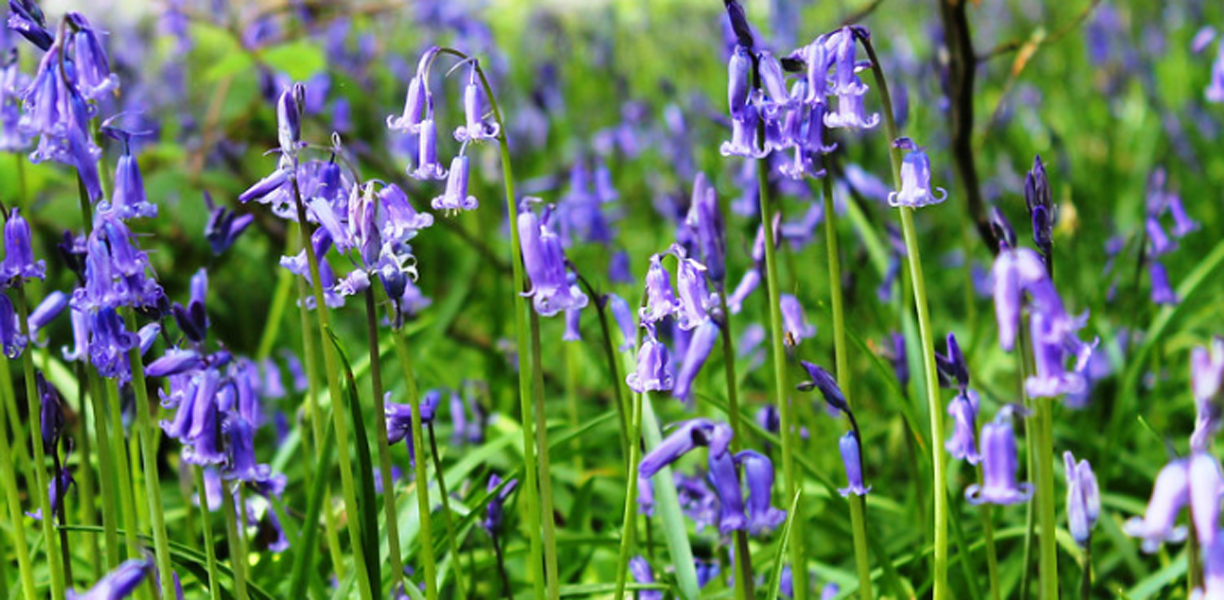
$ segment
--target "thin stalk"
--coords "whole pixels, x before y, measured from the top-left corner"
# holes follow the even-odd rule
[[[547,591],[549,600],[559,600],[560,594],[559,575],[556,552],[556,536],[552,495],[551,474],[544,394],[543,372],[539,326],[539,315],[533,310],[530,317],[533,392],[536,441],[538,457],[540,496],[540,515],[542,526]]]
[[[499,125],[498,142],[507,210],[510,222],[512,276],[514,283],[515,326],[522,428],[525,483],[522,492],[525,496],[524,522],[529,542],[528,568],[533,576],[534,598],[545,597],[545,574],[543,570],[543,549],[541,536],[537,463],[532,423],[530,416],[532,391],[531,365],[526,350],[529,346],[527,318],[528,306],[520,292],[526,290],[519,235],[514,223],[517,213],[515,184],[508,141],[506,136],[507,128],[495,95],[478,61],[473,61],[473,66],[481,81],[485,97],[489,103],[494,119]],[[466,54],[450,49],[441,50],[464,60],[470,60]],[[555,564],[555,549],[552,560]]]
[[[940,397],[934,347],[934,333],[932,328],[916,228],[911,207],[903,206],[898,208],[907,252],[918,322],[931,431],[933,463],[933,479],[934,541],[932,587],[933,600],[945,600],[949,594],[947,579],[948,563],[948,513],[946,471],[946,455],[939,441],[944,439],[942,402]],[[891,98],[881,64],[868,36],[856,34],[868,55],[880,95],[890,143],[889,155],[895,189],[901,189],[900,167],[901,163],[900,151],[891,141],[900,137],[894,114]]]
[[[719,297],[723,322],[719,325],[722,342],[726,391],[728,402],[728,419],[733,432],[730,449],[734,453],[738,453],[743,443],[743,427],[741,421],[742,416],[739,407],[737,379],[735,364],[736,359],[734,341],[734,337],[730,329],[730,313],[727,306],[725,290],[720,290]],[[755,598],[753,572],[750,548],[748,544],[747,531],[740,529],[735,532],[736,564],[737,570],[735,590],[736,597],[742,600]]]
[[[991,600],[1001,600],[1001,589],[999,577],[997,549],[994,541],[993,506],[989,504],[983,504],[980,509],[983,523],[983,536],[986,548]],[[977,469],[979,486],[984,482],[982,467],[979,463]]]
[[[1092,564],[1091,541],[1091,535],[1085,543],[1084,549],[1081,584],[1081,600],[1090,600],[1091,596],[1091,580]]]
[[[234,593],[236,600],[248,600],[248,594],[246,580],[246,571],[249,565],[240,536],[236,509],[232,492],[223,486],[222,495],[222,509],[225,517],[226,529],[234,587]]]
[[[420,416],[420,398],[416,382],[406,335],[403,331],[394,331],[393,335],[407,389],[409,402],[412,408],[411,431],[411,442],[413,452],[418,504],[419,538],[418,546],[426,588],[426,597],[430,600],[436,600],[438,596],[431,516],[431,505],[429,499],[429,483],[426,462],[424,458],[424,439]]]
[[[436,438],[435,429],[432,422],[428,424],[428,432],[431,455],[441,498],[444,523],[447,531],[449,550],[452,556],[453,569],[456,586],[457,598],[468,598],[463,580],[464,573],[459,548],[458,535],[455,529],[449,501],[449,496]]]
[[[62,479],[59,475],[62,471],[63,467],[56,448],[52,448],[53,477],[51,485],[55,485],[57,496],[60,500],[54,516],[44,518],[54,518],[58,523],[58,534],[60,546],[60,554],[66,582],[73,582],[71,563],[71,552],[68,532],[64,527],[67,523],[66,515],[68,502]]]
[[[398,589],[403,573],[403,567],[398,528],[398,519],[392,475],[391,455],[387,435],[384,390],[382,381],[379,336],[379,326],[374,295],[374,288],[370,285],[365,292],[365,302],[367,321],[371,383],[375,410],[380,472],[382,478],[386,528],[392,575],[391,584],[393,589]]]
[[[794,451],[795,437],[798,427],[787,387],[787,360],[784,345],[784,333],[780,308],[780,285],[773,227],[774,209],[768,184],[768,163],[764,158],[758,161],[757,175],[759,186],[759,201],[765,241],[765,278],[767,283],[771,353],[774,370],[775,399],[779,410],[783,474],[787,484],[787,498],[794,498],[801,488],[794,462]],[[805,600],[807,593],[807,570],[804,549],[803,519],[801,514],[792,515],[792,537],[789,547],[796,600]]]
[[[833,197],[833,188],[831,176],[827,175],[823,179],[823,207],[833,325],[836,375],[839,386],[847,398],[847,402],[852,404],[851,388],[852,382],[848,359],[848,348],[846,340],[845,313],[840,266],[840,256]],[[862,600],[872,600],[871,570],[867,544],[866,507],[865,497],[853,495],[849,500],[856,568],[859,578],[859,595]]]
[[[628,573],[628,566],[636,532],[635,524],[637,509],[637,485],[639,470],[641,428],[643,393],[634,393],[632,410],[630,438],[633,442],[628,445],[628,470],[626,478],[624,508],[621,539],[618,561],[615,600],[623,599]]]
[[[305,301],[312,295],[304,278],[297,277],[297,281],[304,367],[307,377],[306,410],[311,427],[311,440],[315,456],[314,464],[318,464],[322,451],[325,433],[322,428],[321,411],[318,401],[319,389],[317,365],[319,355],[318,342],[313,322]],[[336,578],[344,579],[344,556],[341,551],[335,514],[328,502],[322,510],[328,551]],[[314,477],[324,477],[324,498],[331,498],[331,485],[327,473],[311,473],[311,466],[305,466],[304,471],[307,484]],[[291,232],[290,237],[300,238],[299,234]],[[308,442],[307,437],[303,435],[303,443]]]
[[[91,371],[88,375],[90,391],[89,397],[97,446],[101,474],[99,478],[102,498],[104,538],[106,542],[107,554],[107,570],[116,568],[121,560],[121,551],[118,539],[118,528],[117,524],[119,513],[115,505],[115,485],[119,480],[116,475],[107,423],[104,417],[106,410],[101,386],[97,374]]]
[[[200,522],[203,534],[207,565],[209,594],[209,598],[220,598],[220,582],[212,530],[210,523],[210,510],[203,473],[203,468],[195,465],[192,469],[195,476],[195,483],[198,491],[200,512]]]
[[[99,525],[96,501],[97,494],[92,466],[92,446],[88,429],[90,418],[86,399],[88,391],[88,382],[84,375],[84,370],[79,363],[76,370],[80,419],[77,423],[75,437],[80,440],[80,482],[81,500],[79,517],[82,523],[89,525]],[[88,535],[87,556],[93,568],[93,577],[98,580],[106,571],[102,557],[97,535]]]
[[[564,348],[565,374],[565,386],[564,391],[567,401],[567,409],[570,426],[576,430],[580,425],[579,414],[579,401],[577,389],[577,345],[572,343],[565,343]],[[573,466],[578,477],[581,477],[584,470],[581,440],[575,439],[571,445],[573,453]]]
[[[1055,507],[1053,441],[1052,424],[1053,420],[1052,411],[1053,398],[1035,398],[1038,438],[1036,442],[1037,477],[1036,486],[1038,521],[1040,527],[1039,544],[1039,573],[1040,597],[1044,600],[1057,600],[1059,594],[1058,583]]]
[[[333,408],[332,412],[341,474],[341,483],[347,511],[356,511],[358,506],[355,489],[350,451],[350,435],[343,407],[346,401],[340,389],[339,370],[335,348],[324,337],[330,329],[328,310],[321,284],[319,258],[315,255],[304,205],[296,177],[292,182],[301,238],[307,257],[315,302],[315,313],[317,322],[329,393]],[[362,600],[372,600],[374,583],[369,580],[362,538],[361,520],[354,517],[346,519],[354,563],[357,573],[358,588]],[[374,561],[378,557],[369,557]]]
[[[105,378],[107,393],[110,404],[110,430],[117,435],[111,435],[112,453],[118,476],[117,486],[124,526],[124,537],[129,559],[140,556],[141,547],[137,534],[139,528],[127,447],[122,420],[122,412],[120,394],[117,380],[110,378]]]
[[[614,392],[614,402],[618,415],[622,448],[626,450],[626,460],[628,460],[629,434],[629,421],[632,417],[626,415],[626,407],[628,403],[625,391],[626,387],[623,379],[620,375],[619,358],[620,352],[614,343],[607,315],[607,299],[604,295],[598,294],[586,279],[579,275],[577,279],[586,290],[589,297],[593,299],[599,320],[602,338],[604,342],[603,349],[608,366]]]
[[[129,361],[137,411],[137,422],[140,429],[146,497],[148,503],[155,549],[155,553],[163,598],[175,598],[175,588],[169,550],[169,542],[162,508],[160,484],[157,470],[156,439],[157,432],[154,427],[149,403],[148,392],[140,348],[136,346],[129,350]],[[125,313],[128,330],[137,331],[134,312],[130,309]]]
[[[663,534],[666,539],[672,564],[674,565],[678,596],[684,600],[696,600],[699,596],[699,588],[694,567],[693,556],[685,522],[685,518],[681,512],[677,492],[674,485],[668,485],[674,480],[670,467],[663,467],[654,477],[654,481],[661,483],[655,487],[656,503],[656,511],[659,515],[663,524]],[[644,398],[641,405],[642,423],[642,437],[648,452],[657,447],[663,440],[661,429],[649,398]],[[647,543],[651,542],[650,523],[648,519],[647,524]]]
[[[1036,532],[1036,502],[1028,502],[1026,508],[1026,519],[1022,561],[1022,574],[1020,586],[1020,598],[1028,600],[1032,570],[1029,566],[1032,562],[1033,543]],[[1032,402],[1025,390],[1025,382],[1031,370],[1029,366],[1028,337],[1028,329],[1021,327],[1018,335],[1017,358],[1020,372],[1019,393],[1026,411],[1032,411]],[[1030,480],[1036,480],[1036,454],[1034,450],[1037,446],[1039,434],[1034,432],[1037,427],[1035,419],[1024,419],[1024,434],[1026,450],[1026,473]]]
[[[5,412],[0,409],[0,478],[5,495],[8,508],[10,528],[22,586],[23,597],[29,599],[37,598],[35,588],[33,569],[26,537],[26,529],[24,525],[24,517],[20,502],[15,466],[8,437]],[[7,587],[9,582],[3,581],[0,587]],[[12,393],[11,380],[7,388]]]
[[[22,354],[22,361],[28,412],[31,423],[29,431],[32,444],[36,487],[33,492],[37,497],[42,517],[40,521],[42,527],[47,561],[50,574],[51,596],[54,600],[65,597],[65,587],[64,566],[59,551],[59,540],[55,532],[54,517],[48,493],[49,489],[45,471],[46,455],[41,432],[42,428],[41,401],[37,389],[32,352],[27,348]],[[15,290],[17,315],[22,335],[29,340],[28,305],[24,289],[19,284]]]
[[[508,574],[505,565],[504,556],[496,535],[492,535],[491,538],[497,565],[502,584],[503,594],[507,600],[513,600],[512,588]]]

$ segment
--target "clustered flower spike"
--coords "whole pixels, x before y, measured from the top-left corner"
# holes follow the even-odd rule
[[[536,311],[542,316],[548,317],[569,309],[581,309],[587,305],[588,299],[576,282],[571,280],[568,265],[560,239],[550,225],[551,210],[546,209],[542,218],[536,216],[530,206],[539,199],[526,198],[517,217],[517,224],[524,266],[532,287],[524,295],[531,298]]]

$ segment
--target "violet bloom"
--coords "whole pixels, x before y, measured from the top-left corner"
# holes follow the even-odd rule
[[[464,142],[480,142],[486,140],[494,139],[498,136],[500,129],[497,123],[486,123],[484,119],[485,107],[484,103],[485,99],[475,63],[473,63],[469,71],[469,78],[464,90],[464,103],[465,125],[455,129],[454,136],[457,141]]]
[[[637,481],[638,507],[638,513],[649,517],[654,515],[654,508],[655,504],[654,495],[653,484],[650,479],[638,476]]]
[[[426,180],[431,179],[440,180],[446,178],[447,170],[438,162],[437,143],[437,130],[433,114],[432,100],[427,103],[425,119],[420,123],[418,138],[418,160],[416,169],[408,172],[409,177],[419,180]]]
[[[635,281],[632,274],[628,253],[623,250],[619,250],[613,254],[609,260],[608,272],[608,276],[610,283],[619,284],[629,284]]]
[[[664,391],[672,389],[674,385],[673,370],[666,346],[658,340],[653,326],[647,326],[647,335],[638,350],[636,371],[626,376],[626,382],[632,390],[638,393],[645,393],[649,391]]]
[[[77,593],[71,590],[67,591],[67,600],[121,600],[130,596],[154,570],[154,562],[149,559],[130,559],[117,567],[101,579],[89,590],[83,593]]]
[[[729,60],[728,67],[728,99],[729,111],[733,118],[741,115],[746,108],[750,90],[749,78],[752,65],[752,61],[748,49],[740,45],[736,45]]]
[[[677,315],[677,324],[683,330],[688,331],[698,327],[711,319],[711,313],[719,304],[718,295],[709,293],[705,267],[693,259],[687,258],[680,258],[678,262],[678,270],[677,281],[680,303]]]
[[[731,140],[723,142],[720,147],[720,154],[725,157],[734,156],[756,159],[762,158],[768,155],[771,149],[767,140],[762,147],[759,142],[757,132],[757,125],[762,116],[760,112],[760,106],[763,101],[763,94],[759,89],[751,94],[748,102],[738,115],[733,115],[732,122],[732,136]]]
[[[1151,299],[1154,304],[1163,305],[1175,305],[1179,303],[1179,299],[1176,293],[1171,287],[1166,269],[1158,260],[1151,259],[1148,264],[1151,281]]]
[[[1209,437],[1219,429],[1221,412],[1217,400],[1224,383],[1224,338],[1215,337],[1209,347],[1196,347],[1191,350],[1190,361],[1190,371],[1191,388],[1197,407],[1196,426],[1191,438],[1191,448],[1198,450],[1206,448]]]
[[[1219,534],[1217,524],[1220,513],[1220,498],[1224,490],[1224,480],[1218,460],[1211,454],[1205,451],[1194,451],[1190,457],[1188,466],[1190,514],[1197,538],[1204,547],[1212,545]]]
[[[389,115],[386,120],[387,128],[394,131],[413,133],[418,133],[422,121],[422,115],[425,110],[427,103],[431,103],[430,93],[427,88],[424,76],[418,73],[409,83],[403,111],[400,117]]]
[[[718,204],[716,192],[703,173],[698,173],[694,182],[691,204],[684,223],[696,232],[697,244],[709,279],[721,290],[722,282],[725,278],[725,226]]]
[[[741,485],[733,456],[728,451],[718,454],[710,452],[708,461],[709,467],[709,478],[719,498],[719,514],[718,521],[720,534],[727,536],[733,531],[745,529],[747,524]]]
[[[1029,483],[1017,484],[1016,477],[1019,466],[1011,416],[1012,410],[1006,407],[999,412],[994,421],[983,426],[981,431],[982,441],[983,484],[972,484],[965,489],[966,498],[972,505],[987,504],[1008,505],[1027,501],[1033,493],[1033,486]]]
[[[559,238],[550,226],[548,210],[543,219],[538,219],[528,204],[536,199],[528,198],[523,201],[525,210],[518,214],[517,223],[524,266],[531,284],[531,289],[523,295],[532,298],[535,309],[542,316],[548,317],[569,309],[581,309],[587,305],[588,299],[578,286],[570,281],[567,271],[567,263]]]
[[[1185,539],[1187,532],[1185,527],[1175,526],[1178,514],[1190,501],[1189,459],[1176,459],[1166,465],[1157,476],[1151,497],[1144,517],[1133,517],[1124,524],[1123,531],[1129,536],[1143,538],[1142,549],[1148,553],[1154,553],[1164,541],[1176,543]]]
[[[712,320],[706,319],[696,329],[685,353],[681,368],[675,380],[673,395],[687,404],[692,402],[692,388],[694,381],[712,350],[720,332],[719,326]]]
[[[746,271],[740,282],[727,298],[728,308],[732,315],[741,313],[743,303],[749,295],[759,287],[761,280],[760,270],[754,267]]]
[[[876,113],[867,114],[863,102],[863,97],[855,95],[842,95],[837,97],[837,111],[826,113],[824,117],[824,125],[830,128],[863,129],[872,129],[880,123],[880,115]]]
[[[966,461],[973,465],[979,464],[981,458],[977,451],[975,437],[975,426],[978,404],[975,393],[971,389],[959,394],[953,399],[948,408],[948,414],[954,419],[954,427],[952,435],[945,443],[945,447],[954,458]]]
[[[1004,350],[1012,350],[1018,331],[1024,289],[1046,278],[1045,268],[1040,258],[1034,251],[1024,248],[1000,252],[992,268],[994,283],[994,299],[1000,343]]]
[[[70,12],[64,17],[74,31],[71,37],[71,46],[73,50],[73,66],[76,72],[76,84],[83,97],[89,100],[97,100],[107,92],[117,87],[119,83],[118,77],[112,73],[107,55],[98,36],[99,32],[93,28],[83,16],[75,12]]]
[[[565,328],[562,339],[564,341],[582,341],[580,326],[581,314],[581,309],[567,309],[565,312]]]
[[[18,208],[13,208],[4,227],[4,244],[5,256],[3,262],[0,266],[0,277],[7,280],[19,277],[26,279],[45,279],[46,266],[43,260],[35,261],[32,244],[30,227],[27,221],[22,217]]]
[[[1081,548],[1087,547],[1091,534],[1091,530],[1100,514],[1100,494],[1097,482],[1090,464],[1085,459],[1077,463],[1071,451],[1067,451],[1063,454],[1067,487],[1067,509],[1068,528],[1073,538]]]
[[[716,423],[709,419],[699,418],[683,422],[677,425],[667,437],[641,460],[639,467],[640,477],[651,478],[660,470],[699,446],[708,447],[711,455],[727,454],[732,434],[730,427],[723,423]]]
[[[963,391],[969,384],[969,373],[966,360],[953,333],[949,333],[946,339],[946,355],[936,354],[936,359],[941,387],[948,387],[951,383]]]
[[[63,499],[61,495],[61,490],[66,494],[71,486],[75,484],[70,467],[64,467],[59,471],[58,475],[51,480],[48,485],[48,494],[49,506],[53,520],[58,513],[60,505]],[[30,518],[37,521],[41,521],[43,517],[42,509],[39,508],[33,511],[24,513]]]
[[[634,581],[640,584],[651,584],[655,583],[655,578],[652,570],[646,559],[639,554],[630,560],[629,565],[629,569]],[[664,596],[663,592],[658,590],[644,590],[636,593],[637,600],[662,600]]]
[[[609,293],[604,296],[608,307],[622,335],[622,342],[617,350],[622,351],[631,349],[636,342],[634,317],[632,310],[623,298],[613,293]]]
[[[1179,239],[1199,229],[1200,224],[1188,215],[1186,211],[1179,195],[1171,192],[1168,196],[1168,210],[1174,220],[1173,235]]]
[[[1025,183],[1025,195],[1026,205],[1032,219],[1034,242],[1048,260],[1052,253],[1053,231],[1056,220],[1056,208],[1052,201],[1052,195],[1049,185],[1048,176],[1039,155],[1034,158],[1033,168],[1026,174]]]
[[[277,102],[278,140],[283,160],[289,159],[288,165],[295,164],[298,152],[301,147],[301,123],[305,98],[305,87],[300,83],[295,83],[282,91]]]
[[[894,207],[906,206],[915,208],[942,203],[947,198],[947,192],[942,188],[932,188],[931,181],[930,161],[925,152],[903,137],[894,144],[901,148],[907,148],[911,151],[904,157],[901,167],[901,190],[889,193],[888,204]],[[932,194],[933,189],[938,195]]]
[[[780,297],[780,306],[786,345],[793,347],[797,346],[803,340],[816,336],[816,327],[808,323],[801,304],[795,296],[783,293]]]
[[[1074,337],[1087,318],[1073,318],[1053,311],[1045,312],[1035,309],[1030,318],[1033,351],[1036,373],[1025,380],[1025,391],[1034,398],[1052,397],[1068,394],[1082,394],[1087,387],[1087,381],[1083,373],[1099,340],[1087,345]],[[1064,363],[1068,354],[1075,358],[1074,368],[1069,371],[1065,368]]]
[[[388,401],[385,405],[387,435],[389,444],[395,444],[411,437],[411,429],[414,412],[411,404],[394,403]],[[423,395],[419,401],[422,419],[421,426],[433,423],[441,395],[438,390],[430,390]],[[409,439],[407,445],[410,450],[414,447]],[[386,396],[390,397],[391,393],[387,391]]]
[[[851,495],[864,496],[871,490],[871,486],[864,486],[863,475],[863,464],[861,456],[861,448],[858,436],[855,431],[848,431],[839,441],[839,446],[848,481],[848,486],[838,490],[843,497],[847,497]]]
[[[61,313],[68,305],[68,295],[60,291],[51,291],[28,316],[28,321],[30,336],[36,338],[39,331],[45,327]]]
[[[1191,600],[1217,600],[1224,597],[1224,537],[1217,537],[1214,544],[1205,546],[1205,552],[1203,560],[1203,589],[1194,591],[1190,596]]]
[[[504,505],[506,500],[514,491],[518,484],[518,479],[511,479],[503,487],[501,478],[496,473],[490,474],[487,485],[487,492],[492,493],[501,485],[501,490],[487,504],[485,517],[481,522],[481,527],[487,531],[490,535],[496,537],[500,529],[504,515]]]
[[[433,199],[430,204],[434,210],[441,210],[453,213],[463,210],[475,210],[478,206],[478,200],[473,196],[468,194],[469,170],[469,158],[464,154],[459,154],[452,161],[444,194]]]
[[[737,454],[734,459],[743,469],[749,495],[747,503],[748,513],[748,529],[751,534],[756,535],[772,530],[781,524],[786,518],[786,511],[778,509],[772,505],[772,490],[775,476],[773,464],[768,457],[755,451],[747,450]]]
[[[209,243],[214,255],[220,255],[233,245],[237,239],[254,221],[254,215],[249,213],[241,215],[222,206],[215,204],[209,194],[205,191],[205,199],[210,215],[204,231],[205,236]]]
[[[899,332],[892,332],[889,337],[891,345],[887,353],[887,357],[892,368],[897,378],[899,386],[903,390],[907,387],[910,380],[910,374],[905,339],[904,335]]]
[[[669,274],[662,264],[663,254],[653,254],[650,260],[650,265],[645,282],[645,290],[647,298],[647,305],[639,310],[639,318],[644,323],[656,323],[680,310],[681,306],[672,287]]]
[[[1218,103],[1224,103],[1224,43],[1218,44],[1218,52],[1215,60],[1212,66],[1210,82],[1205,92],[1205,97],[1209,102]]]
[[[8,4],[10,11],[7,21],[7,28],[16,32],[42,50],[47,51],[53,43],[53,38],[46,28],[45,18],[37,3],[32,0],[9,0]]]
[[[845,396],[833,376],[821,367],[813,363],[801,360],[801,364],[809,374],[810,380],[799,384],[795,387],[800,391],[810,391],[814,389],[819,389],[830,411],[849,413],[849,408]]]

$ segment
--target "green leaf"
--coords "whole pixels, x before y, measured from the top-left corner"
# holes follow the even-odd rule
[[[351,365],[334,331],[328,328],[327,333],[341,361],[348,386],[346,392],[355,436],[356,452],[358,460],[358,514],[362,520],[362,543],[365,551],[367,571],[371,585],[375,590],[375,597],[381,597],[381,563],[379,549],[378,520],[378,507],[373,480],[373,467],[367,432],[363,423],[357,386]]]
[[[767,597],[768,600],[777,600],[780,591],[782,576],[782,566],[781,557],[785,557],[788,549],[795,514],[802,495],[802,489],[797,489],[791,504],[775,553],[775,557],[779,557],[775,564],[770,580]]]
[[[262,61],[274,70],[284,72],[291,78],[295,80],[304,80],[326,69],[326,58],[320,48],[306,40],[299,40],[267,48],[261,54]]]

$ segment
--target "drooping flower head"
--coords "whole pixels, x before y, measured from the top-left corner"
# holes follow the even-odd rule
[[[863,478],[863,465],[861,455],[861,447],[858,435],[855,431],[849,431],[838,441],[848,482],[847,487],[838,490],[843,497],[847,497],[851,495],[864,496],[871,490],[871,486],[865,486]]]
[[[496,122],[489,123],[485,121],[485,104],[484,91],[481,86],[476,64],[474,61],[469,71],[469,78],[464,90],[464,99],[465,125],[455,129],[454,136],[456,140],[462,142],[480,142],[486,140],[494,139],[498,136],[500,129]]]
[[[657,335],[653,324],[643,324],[647,332],[638,350],[636,371],[626,376],[626,381],[631,389],[638,393],[644,393],[650,391],[664,391],[672,389],[675,383],[673,375],[673,368],[666,345],[657,339]]]
[[[1148,553],[1154,553],[1163,542],[1179,542],[1185,539],[1187,532],[1186,528],[1176,525],[1178,514],[1190,501],[1190,486],[1189,459],[1176,459],[1165,466],[1157,476],[1145,515],[1141,517],[1133,517],[1125,523],[1123,530],[1128,535],[1142,539],[1142,549]]]
[[[650,452],[643,457],[639,466],[640,477],[652,478],[658,471],[674,462],[697,447],[708,447],[711,455],[722,455],[727,453],[732,435],[730,427],[724,423],[717,423],[709,419],[699,418],[683,422],[675,426],[670,434]]]
[[[823,368],[813,363],[801,360],[801,364],[809,374],[810,380],[797,385],[796,389],[803,391],[810,391],[816,388],[820,391],[830,411],[835,412],[849,413],[849,407],[846,399],[835,378]]]
[[[947,192],[942,188],[933,188],[931,182],[930,159],[923,150],[907,138],[901,138],[894,142],[895,146],[909,151],[903,159],[901,167],[901,190],[889,193],[888,202],[893,207],[905,206],[916,208],[941,203],[947,198]]]
[[[523,202],[522,209],[517,218],[517,224],[524,266],[531,284],[531,289],[523,295],[532,298],[535,309],[541,316],[551,316],[568,309],[581,309],[587,305],[588,299],[577,284],[571,281],[560,239],[549,224],[550,209],[545,211],[543,218],[539,218],[531,209],[531,204],[540,200],[526,197]]]
[[[4,259],[0,266],[0,277],[6,281],[14,278],[33,279],[45,279],[46,266],[43,260],[35,260],[31,237],[30,227],[27,221],[22,217],[18,208],[13,208],[9,213],[4,228]]]
[[[67,591],[67,600],[121,600],[130,596],[155,569],[154,562],[150,559],[130,559],[120,565],[101,579],[89,590],[83,593],[78,593],[71,590]]]
[[[983,426],[981,431],[982,443],[983,483],[970,485],[965,491],[966,499],[972,504],[987,504],[1008,505],[1027,501],[1032,496],[1033,486],[1029,483],[1017,484],[1016,477],[1019,467],[1011,415],[1013,411],[1010,406],[1000,410],[994,421]]]

